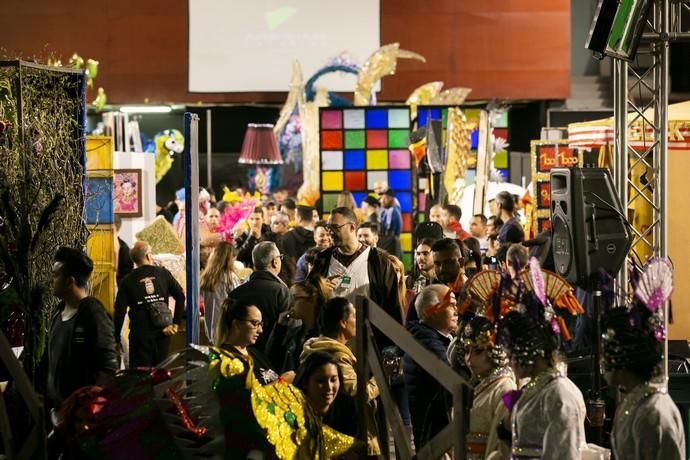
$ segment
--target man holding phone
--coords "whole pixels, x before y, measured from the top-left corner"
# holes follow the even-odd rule
[[[312,270],[327,279],[332,289],[332,297],[339,296],[347,298],[354,304],[357,295],[367,296],[388,312],[397,322],[402,322],[402,310],[397,289],[397,279],[393,266],[383,252],[377,248],[364,245],[357,238],[357,220],[352,210],[344,207],[338,207],[331,211],[327,226],[333,242],[333,247],[322,251],[317,257]]]

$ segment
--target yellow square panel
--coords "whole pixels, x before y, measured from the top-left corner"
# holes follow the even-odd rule
[[[412,250],[412,234],[410,233],[401,233],[400,238],[401,245],[403,253],[404,252],[411,252]]]
[[[114,239],[114,230],[108,226],[100,226],[102,227],[97,229],[91,228],[89,237],[87,240],[87,249],[89,257],[93,260],[95,264],[115,264]]]
[[[322,191],[343,191],[343,171],[332,171],[330,172],[322,172],[322,178],[321,176],[322,184]]]
[[[382,169],[388,169],[388,150],[367,150],[366,157],[367,169],[371,170]]]
[[[113,170],[113,146],[112,137],[106,136],[87,136],[86,143],[86,166],[87,172],[94,170]]]

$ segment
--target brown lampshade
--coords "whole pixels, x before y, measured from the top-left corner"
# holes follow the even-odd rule
[[[283,160],[279,151],[272,124],[259,124],[249,123],[243,143],[239,160],[240,164],[263,165],[269,165],[282,164]]]

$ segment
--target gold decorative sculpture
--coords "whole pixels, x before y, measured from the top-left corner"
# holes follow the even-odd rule
[[[431,101],[431,105],[460,105],[464,103],[467,97],[472,91],[470,88],[460,87],[454,87],[443,91],[433,97]]]
[[[381,47],[371,55],[362,66],[358,74],[356,88],[354,94],[354,106],[364,106],[369,105],[369,98],[376,82],[385,76],[392,75],[396,72],[398,58],[413,59],[423,62],[426,62],[425,58],[417,53],[399,48],[399,43],[392,43]]]
[[[305,102],[304,91],[304,83],[302,70],[299,61],[295,60],[293,63],[292,72],[292,76],[290,81],[289,90],[286,101],[279,114],[279,118],[274,125],[273,131],[276,136],[284,129],[296,105],[300,113]]]
[[[448,111],[447,144],[447,157],[446,168],[444,176],[444,185],[448,193],[448,203],[459,205],[462,199],[464,191],[466,186],[465,177],[469,164],[470,158],[470,139],[471,127],[461,109],[456,107],[450,107]]]
[[[417,116],[417,107],[420,105],[429,105],[434,98],[440,93],[444,83],[439,81],[426,83],[416,88],[407,99],[405,103],[406,105],[410,106],[411,118],[414,120]]]

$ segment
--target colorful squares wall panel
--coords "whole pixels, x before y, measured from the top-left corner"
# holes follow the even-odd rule
[[[407,213],[412,212],[412,203],[411,194],[405,193],[396,193],[396,197],[400,203],[400,209],[402,213]]]
[[[406,149],[402,150],[393,150],[389,151],[389,158],[388,162],[390,169],[404,169],[409,170],[411,167],[411,153]]]
[[[325,111],[321,113],[321,125],[322,129],[338,129],[342,128],[342,121],[343,119],[342,112],[336,111]]]
[[[365,120],[365,109],[346,109],[343,113],[343,118],[344,122],[343,124],[345,129],[364,129],[366,125]]]
[[[408,190],[410,186],[411,180],[411,171],[407,170],[390,170],[388,173],[388,183],[389,187],[394,191],[403,190]],[[402,212],[407,212],[404,208]]]
[[[412,242],[411,233],[402,233],[400,239],[401,245],[404,252],[411,252],[412,250]]]
[[[379,128],[384,129],[388,128],[388,110],[376,108],[377,109],[373,109],[367,110],[366,117],[366,128]]]
[[[388,127],[392,128],[396,128],[409,129],[410,122],[409,118],[410,116],[409,112],[407,108],[401,108],[397,109],[390,109],[388,112]]]
[[[413,164],[411,155],[407,148],[410,126],[410,117],[409,108],[398,106],[376,106],[356,108],[322,108],[319,113],[320,129],[320,169],[322,213],[326,216],[336,205],[338,193],[343,190],[350,191],[359,207],[363,199],[381,183],[386,183],[395,193],[396,197],[400,203],[403,220],[401,243],[407,239],[406,247],[407,261],[411,260],[412,219],[413,193],[416,193],[412,173]]]
[[[326,193],[322,194],[321,198],[323,207],[326,212],[330,212],[333,208],[337,207],[337,203],[339,195],[339,191],[338,193]]]
[[[367,190],[374,190],[375,186],[377,182],[387,182],[388,178],[388,174],[387,171],[367,171]]]
[[[321,149],[324,150],[342,149],[343,145],[343,135],[342,131],[322,131],[321,136]]]
[[[408,140],[409,132],[408,130],[390,130],[388,133],[388,146],[391,148],[406,148],[408,144]]]
[[[366,145],[365,130],[349,130],[345,132],[345,149],[364,149]]]
[[[383,170],[388,169],[388,154],[387,150],[367,150],[366,154],[367,160],[367,169],[372,170]]]
[[[362,190],[366,189],[366,179],[364,171],[349,171],[345,173],[345,190]]]
[[[364,150],[346,150],[344,153],[344,165],[346,170],[366,170],[366,159]]]
[[[402,227],[404,232],[411,232],[412,230],[412,217],[410,213],[405,213],[402,215],[403,225]]]
[[[384,148],[384,149],[388,147],[388,142],[387,135],[389,133],[385,130],[368,130],[366,134],[366,138],[367,148]]]
[[[343,172],[322,172],[322,190],[327,191],[341,191],[344,189],[343,185]]]
[[[343,151],[323,151],[321,157],[321,166],[322,170],[330,170],[339,171],[343,170]]]

